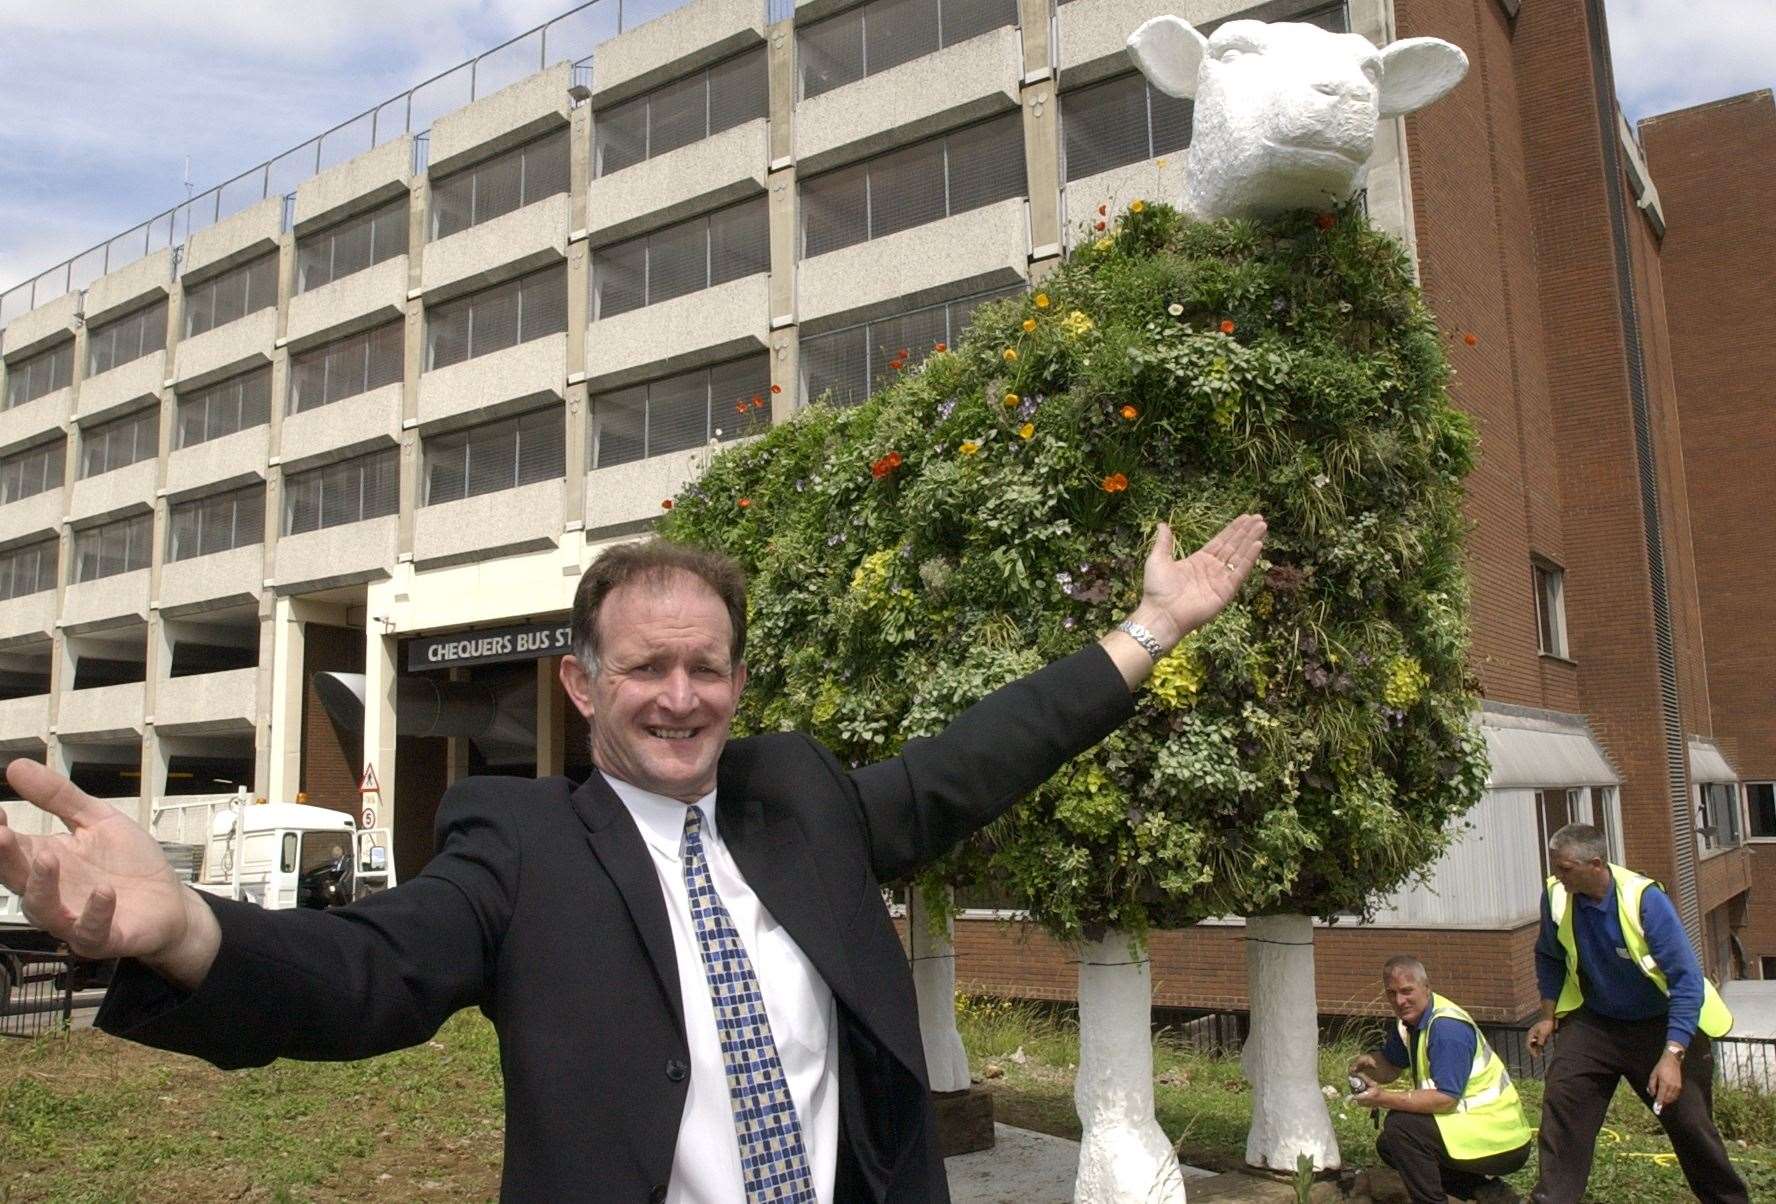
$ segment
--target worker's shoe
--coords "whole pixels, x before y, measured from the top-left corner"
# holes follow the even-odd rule
[[[1501,1179],[1493,1178],[1482,1184],[1473,1197],[1474,1204],[1520,1204],[1522,1197],[1514,1188]]]

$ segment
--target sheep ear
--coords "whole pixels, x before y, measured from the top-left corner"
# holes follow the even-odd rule
[[[1461,49],[1441,38],[1419,37],[1393,41],[1381,51],[1382,73],[1379,102],[1380,115],[1384,117],[1398,116],[1418,110],[1443,97],[1463,79],[1468,69],[1468,59]]]
[[[1176,16],[1166,15],[1150,19],[1138,27],[1126,40],[1129,54],[1145,77],[1159,90],[1172,97],[1191,98],[1196,93],[1199,70],[1207,49],[1207,39],[1186,21]]]

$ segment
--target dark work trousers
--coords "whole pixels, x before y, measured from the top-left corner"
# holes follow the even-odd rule
[[[1528,1162],[1530,1143],[1510,1151],[1474,1160],[1455,1160],[1449,1154],[1434,1116],[1389,1110],[1377,1140],[1377,1150],[1384,1162],[1400,1174],[1412,1204],[1444,1204],[1449,1195],[1468,1199],[1489,1179],[1515,1172]]]
[[[1650,1109],[1647,1083],[1664,1050],[1668,1022],[1664,1016],[1642,1021],[1613,1020],[1582,1007],[1560,1021],[1546,1078],[1539,1141],[1539,1180],[1531,1199],[1542,1204],[1578,1204],[1585,1192],[1597,1138],[1619,1078],[1624,1080]],[[1712,1118],[1712,1047],[1708,1037],[1697,1031],[1683,1063],[1683,1091],[1659,1116],[1693,1194],[1707,1204],[1749,1204],[1748,1188],[1732,1166]]]

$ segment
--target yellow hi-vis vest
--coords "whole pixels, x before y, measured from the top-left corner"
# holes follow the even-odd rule
[[[1658,884],[1651,879],[1613,863],[1608,863],[1615,885],[1619,921],[1627,950],[1638,968],[1665,994],[1669,995],[1668,981],[1652,955],[1641,924],[1641,901],[1647,887]],[[1566,961],[1566,977],[1555,1009],[1557,1016],[1565,1016],[1583,1004],[1583,994],[1578,967],[1578,953],[1568,893],[1555,877],[1547,880],[1549,908]],[[1724,1036],[1733,1026],[1733,1017],[1712,982],[1703,976],[1704,995],[1698,1026],[1703,1033],[1712,1038]]]
[[[1413,1054],[1412,1077],[1417,1088],[1437,1090],[1429,1068],[1428,1044],[1432,1025],[1440,1020],[1452,1020],[1467,1024],[1475,1031],[1476,1049],[1467,1083],[1454,1111],[1433,1115],[1450,1157],[1468,1161],[1518,1149],[1531,1141],[1532,1134],[1524,1119],[1516,1089],[1504,1065],[1465,1010],[1434,992],[1428,1006],[1429,1012],[1414,1041],[1404,1022],[1398,1024],[1401,1040]]]

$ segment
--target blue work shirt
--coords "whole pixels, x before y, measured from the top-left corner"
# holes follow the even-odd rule
[[[1433,1023],[1429,1035],[1427,1052],[1431,1077],[1437,1090],[1459,1100],[1465,1091],[1477,1050],[1477,1033],[1471,1025],[1452,1017],[1444,1017],[1441,1022]],[[1389,1031],[1380,1054],[1391,1065],[1407,1069],[1414,1079],[1413,1088],[1419,1087],[1416,1068],[1395,1024]],[[1424,1025],[1432,1019],[1432,1008],[1428,1005],[1412,1029],[1414,1045]]]
[[[1607,895],[1598,903],[1581,893],[1569,892],[1585,1007],[1600,1015],[1621,1020],[1645,1020],[1667,1015],[1667,1039],[1687,1046],[1696,1030],[1703,999],[1703,979],[1700,965],[1669,896],[1656,885],[1648,886],[1641,899],[1641,926],[1650,950],[1669,987],[1669,999],[1629,956],[1618,915],[1617,888],[1612,876]],[[1558,1001],[1566,976],[1566,962],[1544,890],[1541,906],[1541,926],[1536,948],[1536,969],[1541,998]]]

